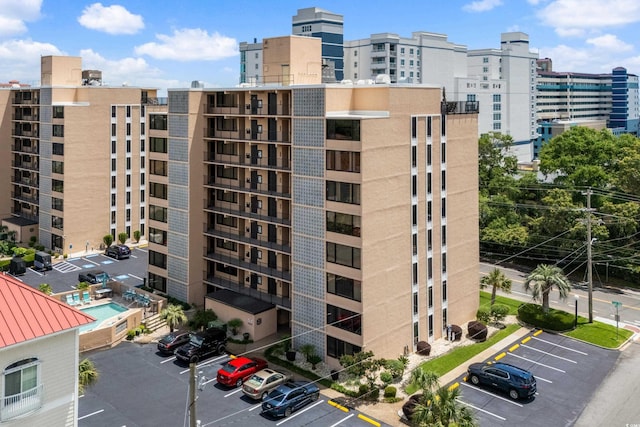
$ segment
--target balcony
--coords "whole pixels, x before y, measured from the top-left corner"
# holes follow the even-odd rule
[[[204,185],[216,188],[229,190],[248,193],[255,194],[259,194],[281,198],[290,199],[291,195],[287,189],[281,187],[282,192],[270,190],[267,190],[267,184],[255,184],[248,182],[249,186],[245,186],[235,185],[224,183],[217,183],[213,177]]]
[[[241,294],[250,296],[255,298],[290,310],[291,308],[291,302],[290,298],[281,297],[277,295],[270,294],[248,287],[246,287],[241,284],[213,276],[209,276],[204,279],[204,283],[206,284],[233,291]]]
[[[166,97],[142,97],[141,102],[142,105],[168,105],[168,98]]]
[[[248,219],[252,219],[257,220],[263,222],[277,224],[287,226],[291,226],[291,221],[287,218],[281,218],[272,216],[262,215],[260,214],[238,209],[232,209],[222,208],[212,205],[205,208],[205,210],[211,211],[215,213],[226,214],[243,218]]]
[[[15,143],[13,144],[12,145],[12,151],[21,153],[38,154],[40,154],[36,145],[26,146],[19,144]]]
[[[446,101],[441,103],[442,115],[465,114],[479,114],[479,101],[456,101],[450,102]]]
[[[289,282],[291,281],[291,271],[283,271],[276,268],[272,268],[248,262],[247,262],[235,257],[231,257],[219,254],[213,252],[205,253],[205,259],[236,267],[251,272],[259,273],[265,276]]]
[[[11,194],[11,198],[14,199],[32,204],[38,204],[38,197],[36,196],[32,196],[31,194],[27,193],[16,193],[12,192]]]
[[[12,167],[20,169],[23,169],[33,171],[39,171],[39,167],[37,162],[12,161]]]
[[[291,254],[291,247],[289,242],[272,242],[265,240],[256,239],[237,234],[238,233],[230,233],[221,231],[214,228],[206,228],[204,232],[208,235],[221,238],[228,240],[239,242],[262,248],[269,249],[287,254]]]
[[[0,421],[6,421],[39,409],[42,405],[43,395],[43,385],[41,384],[32,389],[24,392],[6,397],[2,398],[2,406],[0,409]]]

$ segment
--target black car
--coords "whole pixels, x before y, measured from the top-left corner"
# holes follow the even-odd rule
[[[467,380],[476,385],[488,385],[502,391],[507,392],[512,399],[524,398],[528,398],[534,395],[537,390],[536,380],[532,373],[528,371],[506,363],[496,362],[498,363],[474,363],[469,366]]]
[[[173,332],[166,335],[158,341],[157,348],[160,353],[167,354],[173,354],[176,349],[188,343],[190,340],[192,333],[188,332],[181,333]]]
[[[225,353],[226,349],[227,336],[224,330],[215,328],[211,328],[204,331],[192,334],[188,343],[178,348],[175,352],[175,356],[179,359],[185,362],[196,362],[214,353],[221,354]]]
[[[86,282],[92,284],[99,284],[110,281],[109,275],[103,271],[99,270],[90,270],[92,271],[83,272],[78,275],[78,282]]]
[[[105,255],[114,258],[118,260],[122,259],[129,258],[131,254],[131,251],[128,246],[124,245],[113,245],[108,247],[105,251]]]
[[[309,383],[301,381],[290,381],[279,386],[270,392],[262,404],[262,412],[271,416],[278,417],[282,416],[287,417],[294,411],[318,399],[319,395],[319,388],[313,383]]]

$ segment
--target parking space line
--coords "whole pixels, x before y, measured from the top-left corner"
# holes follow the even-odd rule
[[[240,387],[235,390],[223,396],[225,397],[225,398],[233,395],[238,393],[242,391],[242,387]]]
[[[305,408],[305,409],[298,411],[289,417],[283,420],[276,424],[276,426],[278,426],[288,421],[315,407],[324,402],[324,400],[319,400],[319,401],[312,405]]]
[[[173,356],[169,358],[160,362],[160,364],[163,364],[168,362],[173,361],[177,359],[176,356]]]
[[[455,399],[460,403],[464,405],[472,408],[476,410],[492,416],[497,418],[503,421],[506,421],[506,418],[502,417],[498,415],[470,404],[463,401],[458,398],[459,399]]]
[[[339,425],[346,421],[348,419],[354,416],[354,414],[353,413],[332,425],[329,427],[334,427]]]
[[[558,368],[547,365],[533,360],[517,355],[513,353],[509,353],[509,355],[510,355],[517,358],[528,361],[535,364],[563,373],[567,372],[563,370]]]
[[[465,383],[460,383],[463,385],[470,388],[493,397],[504,401],[510,403],[519,407],[523,407],[523,405],[518,403],[514,401],[484,390],[479,387],[473,386],[469,384]]]
[[[98,414],[104,412],[104,409],[103,409],[96,411],[92,413],[85,415],[81,417],[78,417],[78,421],[82,420],[84,419]]]
[[[207,366],[216,362],[221,359],[228,358],[229,356],[225,354],[218,357],[214,359],[209,360],[196,365],[197,368]],[[178,374],[182,375],[190,371],[191,370],[187,369],[182,371]]]
[[[551,384],[553,383],[553,381],[540,377],[537,375],[534,376],[536,380],[540,380],[548,383]]]
[[[588,354],[584,352],[567,347],[560,345],[556,343],[535,337],[533,339],[543,342],[562,348],[566,350],[571,351],[587,356]]]
[[[139,280],[144,280],[140,277],[136,276],[132,274],[129,274],[129,276]]]
[[[30,270],[40,276],[44,276],[45,274],[39,272],[32,267],[30,267]]]
[[[577,361],[576,361],[566,358],[547,352],[541,350],[522,343],[522,347],[524,347],[541,353],[569,362],[576,364],[577,364]]]
[[[97,262],[96,262],[85,257],[82,258],[82,259],[95,265],[98,266],[101,264]]]

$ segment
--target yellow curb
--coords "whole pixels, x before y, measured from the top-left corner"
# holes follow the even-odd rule
[[[496,361],[501,359],[506,356],[506,353],[504,352],[498,355],[494,358]]]
[[[510,350],[508,351],[512,352],[517,349],[520,345],[518,344],[516,344],[514,345],[508,349]]]
[[[229,358],[231,359],[235,359],[238,357],[234,355],[229,355]]]
[[[544,330],[539,330],[534,333],[532,334],[535,336],[536,336],[540,335],[543,331]]]
[[[331,400],[329,400],[328,403],[329,404],[340,410],[344,412],[349,412],[349,409]]]
[[[372,424],[373,425],[377,426],[375,427],[380,427],[381,425],[380,423],[362,414],[359,414],[358,417],[359,418]]]
[[[523,344],[524,344],[531,340],[531,339],[530,335],[529,337],[527,337],[520,342]]]
[[[448,390],[451,391],[452,391],[459,387],[460,384],[457,382],[455,383],[450,386],[449,386]]]

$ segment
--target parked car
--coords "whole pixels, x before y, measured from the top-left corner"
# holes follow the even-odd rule
[[[220,354],[226,352],[226,344],[227,340],[226,331],[216,328],[211,328],[204,331],[192,334],[188,343],[178,348],[174,353],[177,358],[185,362],[196,362],[209,356],[215,353]]]
[[[91,284],[99,284],[107,281],[107,283],[110,279],[109,275],[103,271],[99,270],[93,270],[89,271],[83,272],[78,275],[78,282],[87,282]]]
[[[314,384],[301,381],[289,381],[277,387],[268,394],[262,405],[262,412],[274,417],[278,417],[282,416],[287,417],[294,411],[301,408],[310,403],[317,400],[319,396],[319,388]]]
[[[264,369],[257,372],[250,377],[244,384],[242,388],[243,393],[250,398],[257,400],[261,399],[264,400],[270,391],[279,385],[289,380],[289,375],[270,369]]]
[[[255,373],[267,367],[267,363],[264,359],[256,358],[250,358],[242,356],[232,359],[221,366],[217,373],[217,382],[227,386],[240,386]]]
[[[34,268],[39,271],[48,270],[52,270],[51,255],[47,253],[42,251],[37,251],[34,256]]]
[[[157,348],[160,353],[167,354],[173,354],[176,349],[188,343],[189,343],[192,333],[190,332],[176,333],[178,332],[173,332],[168,334],[163,337],[158,341]]]
[[[114,258],[118,260],[128,258],[130,257],[131,251],[128,246],[124,245],[113,245],[108,247],[105,251],[105,255]]]
[[[498,362],[499,363],[474,363],[469,366],[467,379],[474,385],[488,385],[502,391],[507,392],[512,399],[524,398],[528,398],[534,395],[537,390],[536,380],[532,373],[528,371],[510,364]]]

